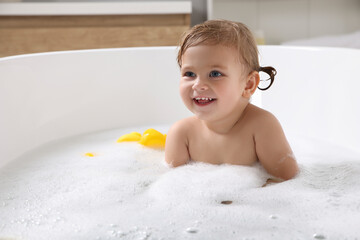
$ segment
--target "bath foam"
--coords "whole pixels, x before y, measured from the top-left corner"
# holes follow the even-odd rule
[[[195,163],[172,169],[165,164],[163,151],[144,147],[135,143],[115,143],[119,136],[132,131],[143,131],[147,128],[121,129],[86,135],[51,143],[26,154],[0,170],[0,239],[178,239],[356,239],[360,234],[359,226],[360,212],[360,156],[340,146],[334,146],[327,142],[302,136],[288,136],[295,153],[301,169],[300,173],[295,179],[261,188],[269,176],[259,164],[252,167]],[[167,131],[168,126],[156,127],[163,133]],[[93,153],[91,158],[84,153]]]
[[[239,199],[239,194],[241,194],[248,189],[260,188],[265,183],[269,176],[260,165],[251,167],[245,166],[221,165],[222,166],[202,163],[192,163],[174,169],[160,177],[158,179],[152,186],[149,192],[152,197],[160,201],[171,202],[179,201],[180,202],[198,202],[198,204],[210,204],[217,205],[223,201],[231,201]],[[226,186],[232,186],[229,188]]]

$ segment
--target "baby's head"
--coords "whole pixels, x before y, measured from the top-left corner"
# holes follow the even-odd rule
[[[271,83],[265,88],[258,88],[264,90],[268,89],[273,82],[276,71],[273,67],[259,67],[258,50],[256,42],[250,30],[242,23],[225,20],[210,20],[200,24],[196,25],[184,34],[181,40],[177,60],[180,67],[181,67],[184,53],[191,47],[202,45],[220,45],[236,49],[240,63],[243,65],[245,73],[264,71],[270,76]]]

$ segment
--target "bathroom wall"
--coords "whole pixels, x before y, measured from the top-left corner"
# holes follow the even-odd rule
[[[208,0],[208,15],[209,19],[215,19],[219,18],[240,21],[248,25],[260,38],[263,36],[266,44],[278,44],[282,42],[298,39],[310,38],[328,35],[336,35],[354,32],[360,29],[360,0]]]

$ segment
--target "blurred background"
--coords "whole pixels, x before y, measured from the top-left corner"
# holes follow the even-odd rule
[[[183,1],[117,0],[109,0],[105,1],[87,0],[68,1],[58,0],[0,0],[0,57],[28,53],[65,50],[103,48],[150,46],[168,46],[177,45],[181,34],[187,29],[194,25],[210,19],[228,19],[242,22],[249,26],[256,37],[258,44],[278,45],[321,46],[360,48],[360,0],[201,0]]]

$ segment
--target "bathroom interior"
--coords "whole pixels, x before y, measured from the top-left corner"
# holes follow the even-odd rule
[[[185,1],[109,0],[105,1],[89,0],[66,1],[0,0],[0,240],[31,239],[324,239],[360,239],[360,205],[360,97],[357,90],[360,86],[360,0],[199,0]],[[169,168],[164,162],[164,150],[143,146],[135,142],[116,142],[119,137],[131,132],[142,132],[153,127],[165,135],[173,122],[192,115],[184,106],[178,92],[179,68],[176,62],[177,46],[184,31],[209,19],[226,19],[245,23],[255,36],[259,49],[261,64],[276,66],[278,74],[273,87],[265,92],[257,91],[251,100],[253,104],[270,111],[280,120],[300,167],[299,173],[294,179],[262,187],[269,176],[259,164],[252,167],[193,163],[177,168]]]

